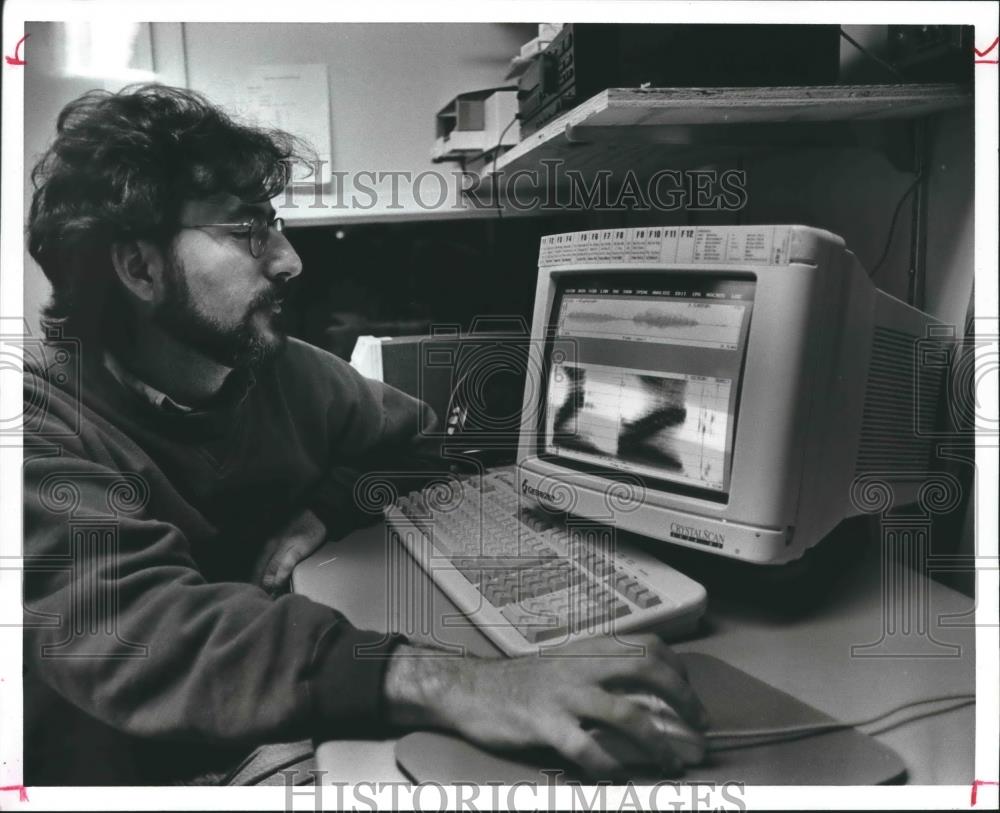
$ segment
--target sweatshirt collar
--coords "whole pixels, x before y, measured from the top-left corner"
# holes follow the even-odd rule
[[[215,414],[224,414],[226,410],[218,407],[234,407],[242,403],[250,389],[255,383],[255,377],[249,370],[237,369],[230,373],[219,392],[205,406],[195,407],[179,403],[166,394],[134,375],[109,351],[105,349],[102,356],[103,365],[116,381],[125,388],[155,408],[158,413],[166,416],[179,417]]]
[[[126,369],[109,351],[105,350],[103,354],[103,363],[105,367],[119,383],[136,394],[161,411],[176,414],[187,414],[194,411],[193,407],[181,404],[162,392],[137,377]]]

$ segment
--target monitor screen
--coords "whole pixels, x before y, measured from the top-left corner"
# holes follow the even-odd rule
[[[649,486],[722,500],[727,497],[745,352],[756,282],[750,275],[697,272],[621,272],[610,274],[606,272],[555,274],[556,289],[547,345],[544,407],[540,416],[539,454],[575,469],[603,472],[622,471],[642,477]]]

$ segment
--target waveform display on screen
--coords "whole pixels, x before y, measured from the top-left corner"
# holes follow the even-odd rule
[[[548,451],[586,461],[720,490],[724,488],[730,381],[638,371],[594,365],[568,364],[554,365],[550,373],[546,441]]]
[[[695,319],[680,315],[666,313],[653,309],[636,315],[631,319],[637,324],[650,326],[656,328],[683,327],[697,327],[700,323]],[[621,321],[621,316],[615,314],[583,310],[568,312],[565,317],[570,321],[597,324],[603,324],[617,321]]]
[[[645,298],[594,298],[567,296],[563,300],[560,310],[558,332],[564,336],[683,344],[713,347],[734,348],[738,345],[745,305],[713,302],[671,301],[660,301],[653,305]]]

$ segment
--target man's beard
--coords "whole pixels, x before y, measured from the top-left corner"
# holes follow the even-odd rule
[[[153,310],[152,319],[173,339],[201,353],[219,364],[232,368],[257,367],[275,356],[284,347],[287,337],[281,322],[281,315],[273,312],[272,307],[285,297],[284,283],[275,284],[266,289],[249,304],[241,321],[236,326],[226,326],[199,312],[191,294],[183,269],[176,260],[172,260],[166,276],[165,299]],[[260,311],[270,315],[273,335],[266,335],[254,324],[254,318]]]

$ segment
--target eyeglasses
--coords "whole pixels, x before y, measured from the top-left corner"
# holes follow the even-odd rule
[[[277,217],[268,219],[261,215],[254,215],[249,220],[242,222],[217,222],[183,226],[183,228],[223,227],[235,229],[241,232],[245,230],[248,235],[250,255],[256,259],[263,256],[267,247],[271,226],[278,233],[284,233],[285,223],[283,218]]]

